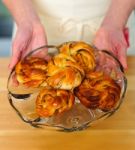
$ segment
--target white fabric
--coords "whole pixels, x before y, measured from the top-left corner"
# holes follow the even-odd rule
[[[90,19],[97,17],[103,16],[106,12],[108,8],[109,4],[111,0],[33,0],[33,1],[37,7],[38,7],[40,12],[43,14],[49,14],[47,15],[59,18],[70,18],[74,19],[74,18],[79,20]]]
[[[94,36],[101,23],[102,20],[109,6],[110,0],[33,0],[33,1],[41,19],[43,24],[44,24],[47,34],[49,44],[59,44],[63,42],[75,40],[83,40],[87,42],[92,42]]]

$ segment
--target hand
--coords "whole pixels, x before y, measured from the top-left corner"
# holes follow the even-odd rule
[[[127,56],[126,56],[128,45],[129,47],[128,34],[128,30],[127,28],[123,30],[117,29],[110,26],[111,27],[103,26],[98,30],[98,31],[94,40],[94,44],[96,48],[97,47],[100,50],[106,50],[110,51],[118,58],[125,69],[127,68],[127,59],[126,61]]]
[[[12,56],[11,61],[9,67],[11,70],[14,67],[20,58],[23,58],[29,51],[39,47],[43,45],[46,45],[47,44],[47,40],[45,31],[41,24],[34,24],[36,25],[26,24],[28,25],[24,24],[26,25],[22,25],[18,27],[16,35],[13,41],[12,50]],[[43,53],[39,55],[45,55],[47,54],[47,50],[46,48],[46,53],[43,54]]]

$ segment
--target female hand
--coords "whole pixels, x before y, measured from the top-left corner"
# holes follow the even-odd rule
[[[33,24],[35,25],[27,24],[23,25],[23,24],[19,26],[16,33],[15,37],[13,41],[12,50],[12,56],[11,61],[9,67],[11,69],[15,66],[18,61],[26,55],[29,51],[39,47],[43,45],[46,45],[47,43],[47,39],[45,31],[42,25],[40,24]],[[44,54],[39,54],[43,57],[46,57],[47,52],[47,48],[46,51]]]
[[[127,56],[126,56],[128,45],[129,47],[128,34],[128,29],[126,28],[125,27],[124,31],[120,29],[117,29],[113,27],[109,26],[110,27],[106,26],[102,26],[98,31],[94,40],[94,44],[96,48],[97,47],[100,50],[107,50],[112,52],[119,60],[125,69],[127,68]]]

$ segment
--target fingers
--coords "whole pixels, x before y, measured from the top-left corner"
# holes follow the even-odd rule
[[[9,65],[9,69],[12,70],[18,61],[19,59],[19,54],[16,54],[15,58],[14,56],[12,56],[11,61]]]
[[[121,39],[119,42],[119,43],[114,44],[117,46],[115,47],[117,52],[117,56],[122,65],[124,69],[127,69],[127,49],[129,46],[129,35],[128,28],[125,28],[123,32],[123,36],[122,34]]]
[[[23,58],[31,51],[35,49],[44,45],[47,45],[47,40],[45,32],[43,27],[41,26],[39,26],[35,28],[29,27],[24,27],[18,28],[15,39],[14,38],[12,49],[12,56],[11,61],[9,67],[9,69],[13,69],[13,68],[16,64],[18,61],[19,60]],[[37,54],[41,57],[44,57],[45,58],[47,54],[47,49],[42,50],[44,51],[38,51],[42,53],[40,54],[41,53]],[[47,58],[48,60],[48,57]]]
[[[109,38],[109,33],[103,29],[102,28],[98,30],[96,34],[95,38],[93,42],[95,47],[100,50],[105,50],[112,51],[112,44],[110,36]]]
[[[12,70],[20,58],[21,56],[21,51],[19,51],[19,46],[18,48],[14,46],[13,46],[12,50],[13,48],[11,60],[9,65],[9,69]]]
[[[13,43],[12,50],[12,55],[11,60],[9,65],[9,69],[11,69],[12,70],[17,63],[19,59],[20,60],[21,59],[22,51],[26,49],[27,47],[27,42],[23,39],[24,40],[19,39],[15,39]]]
[[[124,34],[125,39],[127,43],[128,48],[130,46],[129,37],[129,29],[128,28],[124,28],[123,32]]]
[[[118,58],[125,70],[126,68],[127,70],[127,53],[126,55],[127,48],[125,47],[126,48],[122,47],[124,48],[118,50]]]
[[[26,50],[22,52],[22,58],[23,58],[30,52],[38,48],[39,48],[41,49],[32,54],[34,55],[41,58],[47,57],[46,56],[48,52],[48,49],[46,48],[41,48],[40,47],[41,47],[45,45],[47,45],[47,39],[46,34],[44,30],[45,29],[36,29],[36,31],[33,31],[32,38],[28,46],[27,47],[27,52]]]
[[[99,30],[96,35],[94,42],[94,44],[97,48],[101,50],[104,49],[112,52],[119,60],[124,68],[125,69],[127,69],[127,58],[126,53],[127,49],[129,46],[129,33],[128,28],[126,28],[122,31],[123,30],[119,30],[113,29],[113,33],[112,30],[100,29]],[[101,31],[103,32],[100,32]]]
[[[26,50],[28,45],[29,45],[30,41],[32,37],[31,34],[32,36],[32,32],[22,28],[20,30],[20,27],[17,31],[16,35],[13,41],[12,48],[12,54],[11,61],[9,67],[9,69],[13,69],[14,65],[15,66],[19,59],[21,59],[22,53],[22,52]]]

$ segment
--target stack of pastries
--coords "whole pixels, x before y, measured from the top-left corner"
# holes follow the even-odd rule
[[[79,99],[81,103],[89,109],[99,109],[103,111],[109,111],[113,109],[117,104],[120,98],[121,90],[120,86],[108,75],[107,75],[102,71],[96,71],[96,67],[95,49],[87,43],[81,42],[67,42],[58,47],[59,53],[51,58],[48,62],[42,58],[37,58],[31,56],[22,60],[16,65],[15,70],[16,78],[19,83],[24,85],[28,87],[43,87],[39,93],[36,99],[36,111],[39,116],[44,117],[50,117],[56,114],[58,114],[71,109],[75,102],[75,96]]]

